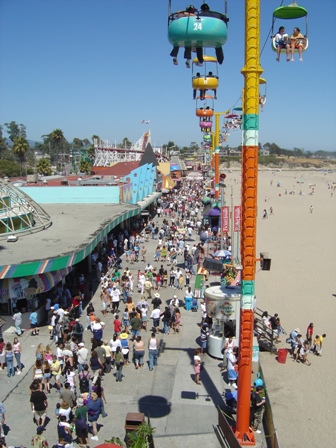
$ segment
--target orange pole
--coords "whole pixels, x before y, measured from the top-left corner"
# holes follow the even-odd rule
[[[243,98],[242,133],[242,199],[241,214],[242,218],[241,225],[241,257],[243,268],[242,272],[239,353],[237,416],[235,434],[241,445],[256,445],[254,432],[250,425],[250,405],[252,362],[253,330],[254,322],[253,304],[255,292],[256,237],[257,209],[258,157],[259,102],[259,79],[262,72],[259,59],[260,44],[259,40],[260,18],[260,0],[245,0],[245,65],[242,71],[245,79]]]

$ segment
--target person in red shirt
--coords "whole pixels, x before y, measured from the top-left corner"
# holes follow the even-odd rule
[[[309,347],[311,350],[313,347],[313,340],[314,324],[312,323],[310,323],[307,328],[306,335],[306,340],[308,341]]]
[[[114,333],[119,336],[121,332],[122,328],[122,323],[119,319],[119,315],[116,315],[114,321]]]

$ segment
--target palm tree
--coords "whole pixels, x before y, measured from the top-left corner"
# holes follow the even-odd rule
[[[68,144],[65,138],[62,130],[57,128],[57,129],[53,130],[50,134],[42,135],[45,145],[49,145],[49,149],[50,153],[49,154],[51,158],[51,162],[55,160],[55,154],[56,156],[56,161],[58,157],[58,154],[64,150],[64,146]]]
[[[55,145],[53,146],[59,146],[65,139],[64,135],[62,130],[57,128],[49,134],[51,142]]]
[[[14,139],[14,140],[12,149],[14,154],[16,155],[19,161],[20,167],[20,178],[22,175],[22,165],[25,159],[26,152],[30,149],[28,141],[24,138],[25,137],[20,136]]]
[[[49,159],[45,158],[42,158],[37,162],[36,169],[39,174],[46,175],[51,175],[51,171],[52,172]]]
[[[80,172],[88,174],[92,173],[91,172],[91,165],[88,161],[82,160],[80,162]]]
[[[132,144],[132,142],[126,137],[122,140],[122,144],[119,146],[125,149],[131,148]]]

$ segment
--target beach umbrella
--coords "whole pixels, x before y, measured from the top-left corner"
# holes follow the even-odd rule
[[[214,256],[217,257],[224,257],[231,256],[231,252],[227,250],[221,249],[223,250],[220,250],[216,252],[215,252]]]

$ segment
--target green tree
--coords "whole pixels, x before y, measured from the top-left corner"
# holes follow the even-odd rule
[[[199,145],[195,142],[191,142],[189,146],[190,149],[196,152],[199,150]]]
[[[74,138],[73,141],[73,147],[78,148],[82,148],[83,146],[83,142],[82,140],[78,138]]]
[[[22,176],[22,166],[25,159],[26,154],[29,149],[29,143],[24,137],[20,136],[16,138],[15,137],[13,144],[13,149],[12,147],[13,152],[16,156],[18,158],[20,167],[20,176]]]
[[[93,162],[95,158],[95,152],[94,147],[95,146],[91,145],[88,150],[88,158]]]
[[[100,138],[99,136],[94,134],[93,136],[92,134],[91,140],[93,144],[94,142],[94,140],[98,140],[99,142]]]
[[[82,160],[80,162],[80,167],[79,165],[80,172],[88,174],[92,173],[91,172],[91,165],[88,161]]]
[[[14,142],[14,140],[20,136],[20,128],[18,124],[14,121],[9,122],[11,123],[5,123],[5,124],[9,139],[13,142]]]
[[[47,158],[42,158],[38,160],[36,167],[37,172],[42,175],[51,175],[52,172],[50,164],[50,160]]]
[[[51,162],[58,162],[58,155],[61,153],[68,153],[70,148],[69,144],[65,138],[62,130],[58,128],[48,134],[42,135],[43,140],[45,145],[49,148],[49,154],[51,158]]]
[[[4,127],[0,126],[0,158],[3,158],[4,152],[8,149],[6,141],[4,137],[3,136],[3,128]]]
[[[20,173],[20,168],[19,164],[11,160],[0,160],[0,177],[2,177],[6,176],[10,178],[11,177],[18,177]]]
[[[131,148],[132,144],[132,143],[126,136],[122,141],[122,142],[119,146],[120,148],[124,148],[128,149]]]

